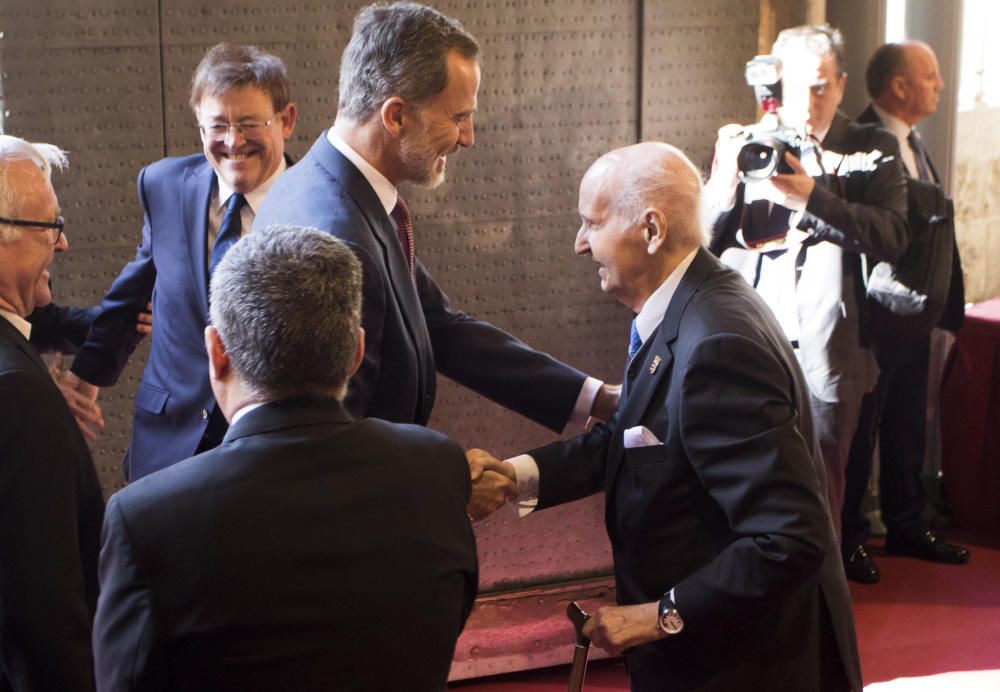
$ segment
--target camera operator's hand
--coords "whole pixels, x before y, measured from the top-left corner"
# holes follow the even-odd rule
[[[719,129],[712,166],[711,174],[706,186],[706,190],[711,201],[718,209],[727,209],[732,207],[735,202],[735,194],[739,180],[737,164],[737,156],[746,140],[742,136],[745,127],[738,124],[728,124]]]
[[[804,211],[807,205],[810,196],[815,186],[815,182],[802,165],[799,159],[790,152],[785,152],[785,162],[793,169],[794,173],[786,174],[776,174],[770,179],[770,183],[783,195],[783,199],[778,203],[794,211]]]

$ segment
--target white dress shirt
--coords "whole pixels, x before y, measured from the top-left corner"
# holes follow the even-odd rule
[[[899,118],[882,109],[878,104],[872,103],[873,109],[882,122],[882,126],[893,134],[899,142],[902,159],[911,178],[919,179],[919,168],[916,161],[916,157],[909,142],[909,136],[913,128]]]
[[[207,251],[206,262],[210,261],[212,250],[224,217],[228,201],[234,192],[227,182],[215,174],[216,183],[213,187],[213,192],[209,203]],[[258,187],[244,195],[246,202],[241,209],[241,237],[250,231],[255,216],[255,212],[263,203],[270,188],[287,167],[283,156],[278,169]]]
[[[2,309],[0,309],[0,315],[13,325],[24,337],[26,340],[30,340],[31,329],[32,327],[31,323],[19,315],[15,313]]]

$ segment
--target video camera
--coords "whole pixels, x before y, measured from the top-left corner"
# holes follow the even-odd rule
[[[747,84],[753,87],[758,103],[764,114],[759,123],[745,128],[741,134],[746,141],[737,156],[737,166],[741,180],[748,182],[767,180],[777,173],[793,173],[784,159],[785,152],[789,152],[801,159],[803,151],[810,143],[802,132],[781,122],[778,111],[782,101],[781,80],[782,62],[775,56],[766,55],[755,57],[746,64],[745,77]]]

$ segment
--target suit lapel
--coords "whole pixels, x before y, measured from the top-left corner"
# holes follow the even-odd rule
[[[192,277],[197,290],[200,305],[207,320],[209,311],[207,263],[208,225],[208,208],[211,196],[214,172],[207,160],[186,170],[184,178],[181,199],[181,217],[187,239]]]
[[[426,333],[422,309],[408,262],[404,257],[396,228],[384,209],[379,198],[362,173],[342,154],[330,144],[324,131],[311,150],[321,165],[341,184],[358,206],[381,249],[384,263],[393,292],[400,307],[405,325],[417,353],[421,354],[424,350],[420,345],[425,341],[419,336]]]
[[[639,425],[650,405],[664,406],[666,401],[659,399],[654,400],[654,395],[672,374],[674,357],[673,346],[678,337],[680,320],[690,300],[717,265],[706,249],[701,247],[682,278],[669,304],[660,326],[646,341],[627,369],[616,432],[609,455],[606,487],[610,490],[616,478],[624,456],[623,436],[626,429]]]
[[[22,352],[45,377],[49,377],[49,372],[47,367],[37,351],[23,335],[5,318],[0,315],[0,337],[7,341],[16,348]]]

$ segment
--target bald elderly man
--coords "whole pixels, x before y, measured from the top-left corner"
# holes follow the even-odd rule
[[[501,462],[479,449],[469,453],[472,476],[477,480],[470,512],[480,517],[511,492],[524,514],[605,491],[607,524],[612,545],[619,605],[597,610],[586,631],[597,646],[624,654],[633,690],[716,690],[753,689],[861,690],[860,672],[850,604],[824,488],[825,468],[811,417],[809,393],[792,349],[768,308],[741,276],[724,266],[702,247],[700,174],[682,152],[668,144],[648,142],[609,152],[592,165],[581,182],[576,253],[595,261],[602,289],[636,314],[618,417],[586,434]],[[506,474],[506,487],[483,470]]]

